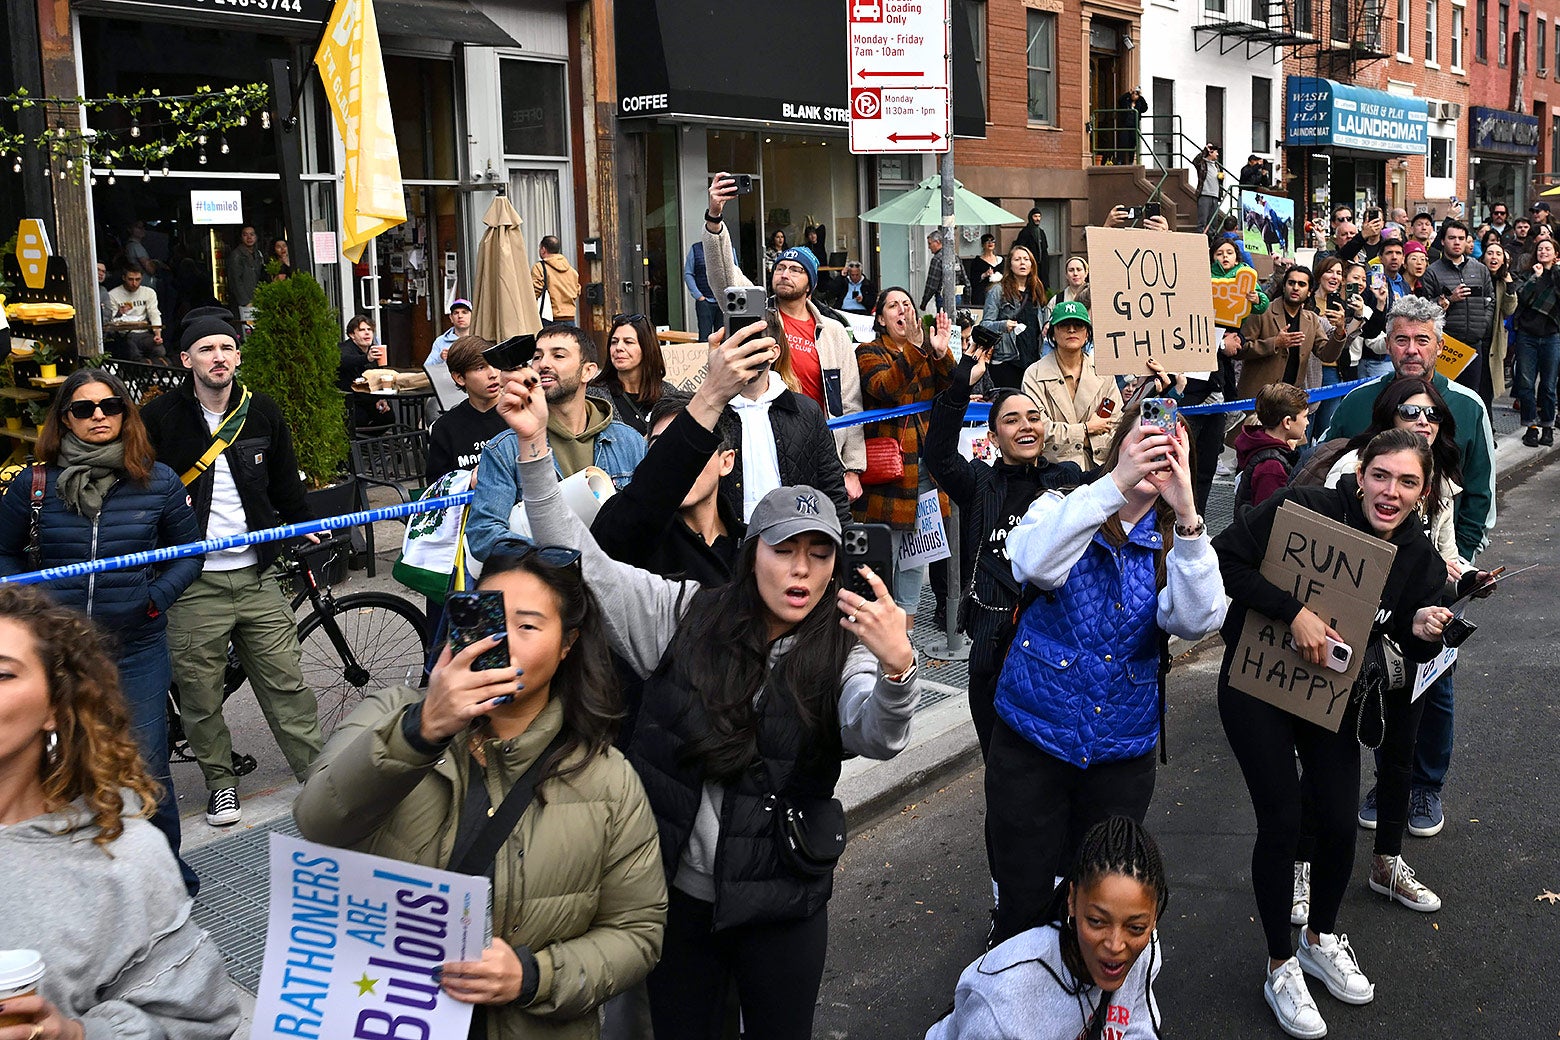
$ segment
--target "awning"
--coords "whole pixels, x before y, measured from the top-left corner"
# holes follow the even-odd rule
[[[1540,152],[1540,126],[1538,117],[1523,113],[1475,106],[1470,109],[1470,147],[1472,151],[1535,158]]]
[[[619,118],[671,118],[744,120],[800,127],[847,127],[848,117],[847,5],[839,0],[791,0],[744,5],[739,19],[707,0],[635,0],[615,8]],[[967,0],[952,0],[954,65],[953,132],[960,136],[985,136],[985,115],[978,80]]]
[[[434,39],[475,46],[518,47],[519,43],[483,13],[462,0],[375,0],[375,11],[380,35]]]
[[[1422,155],[1428,152],[1428,107],[1423,99],[1396,96],[1383,91],[1347,85],[1317,77],[1289,76],[1287,82],[1285,145],[1289,146],[1343,148],[1400,155]]]

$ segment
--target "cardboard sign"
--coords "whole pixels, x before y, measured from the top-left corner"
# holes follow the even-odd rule
[[[1148,359],[1157,359],[1168,373],[1199,372],[1217,369],[1217,349],[1221,337],[1214,324],[1213,294],[1208,272],[1208,243],[1204,235],[1135,229],[1088,227],[1086,234],[1090,260],[1094,362],[1101,376],[1146,374]]]
[[[920,494],[918,501],[916,527],[901,543],[896,562],[901,569],[912,569],[950,557],[950,552],[940,507],[938,493],[935,489]]]
[[[1211,284],[1215,323],[1224,328],[1236,328],[1252,313],[1253,305],[1249,296],[1259,285],[1257,272],[1249,266],[1240,264],[1226,276],[1213,276]]]
[[[1436,372],[1451,380],[1455,380],[1460,373],[1471,363],[1478,353],[1476,349],[1450,335],[1443,335],[1443,343],[1435,365]]]
[[[442,990],[433,973],[449,961],[478,961],[487,944],[489,880],[324,846],[273,832],[270,838],[269,920],[262,974],[249,1038],[462,1037],[468,1034],[473,1006],[456,1000]]]
[[[691,393],[696,391],[702,382],[707,368],[709,345],[703,342],[685,344],[663,343],[661,349],[666,368],[666,382],[677,389]]]
[[[1364,650],[1379,607],[1381,595],[1396,552],[1393,544],[1358,531],[1287,501],[1278,509],[1260,570],[1263,577],[1291,593],[1338,632],[1354,651],[1349,670],[1339,672],[1307,662],[1291,645],[1288,624],[1249,610],[1231,662],[1229,683],[1233,687],[1336,733],[1364,659]]]

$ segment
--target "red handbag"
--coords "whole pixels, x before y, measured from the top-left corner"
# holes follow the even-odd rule
[[[860,475],[860,482],[864,485],[877,485],[897,482],[904,477],[903,449],[897,437],[877,436],[864,439],[867,463],[866,468]]]

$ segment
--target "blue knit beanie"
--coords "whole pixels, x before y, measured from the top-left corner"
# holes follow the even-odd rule
[[[778,254],[775,261],[776,265],[782,261],[791,261],[800,265],[807,273],[809,284],[809,290],[815,289],[818,275],[817,259],[811,250],[795,247],[790,247]]]

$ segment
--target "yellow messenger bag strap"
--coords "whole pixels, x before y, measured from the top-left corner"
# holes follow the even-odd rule
[[[186,487],[191,484],[212,465],[224,450],[230,445],[244,425],[252,394],[247,388],[243,388],[239,403],[224,419],[214,434],[212,443],[198,461],[179,478]]]

